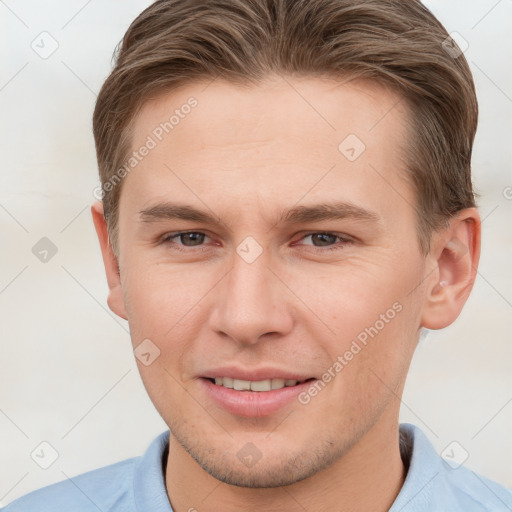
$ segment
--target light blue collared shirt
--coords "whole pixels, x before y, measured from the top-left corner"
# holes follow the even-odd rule
[[[169,436],[169,430],[156,437],[143,456],[130,459],[74,477],[32,492],[14,501],[4,508],[3,512],[110,512],[173,512],[166,492],[164,476],[165,457]],[[438,455],[424,433],[416,426],[409,424],[400,424],[400,431],[407,443],[407,451],[411,453],[409,467],[404,484],[389,512],[512,512],[512,491],[461,466],[454,469]],[[200,505],[191,503],[190,508],[201,509]]]

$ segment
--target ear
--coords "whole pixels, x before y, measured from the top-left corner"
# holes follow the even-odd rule
[[[481,233],[481,220],[476,208],[469,208],[462,211],[455,217],[451,219],[449,227],[433,237],[433,243],[431,248],[430,257],[434,259],[434,271],[431,271],[427,287],[421,325],[429,329],[441,329],[453,323],[460,313],[472,289],[476,276],[480,255]]]
[[[109,307],[112,311],[123,319],[128,320],[122,291],[119,266],[118,261],[113,252],[108,235],[107,227],[103,212],[103,205],[101,201],[96,201],[91,207],[91,211],[96,232],[99,240],[109,288],[109,293],[107,301]]]

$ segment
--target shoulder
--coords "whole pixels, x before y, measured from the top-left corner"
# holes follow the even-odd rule
[[[146,451],[142,456],[132,458],[73,477],[32,492],[10,503],[2,512],[97,512],[135,512],[135,510],[168,510],[172,511],[168,500],[164,482],[163,465],[168,444],[169,431],[165,431],[153,440]]]
[[[465,467],[459,467],[455,468],[444,462],[446,466],[442,474],[442,485],[447,493],[460,508],[460,510],[469,511],[476,511],[510,512],[512,509],[512,490],[508,489],[500,484],[485,477]]]
[[[108,510],[117,505],[122,506],[124,510],[128,510],[127,505],[131,501],[132,483],[134,468],[140,457],[135,457],[73,477],[32,492],[15,500],[4,508],[1,512],[60,512],[64,510],[71,512],[77,511],[84,512],[98,512],[98,510]]]
[[[405,453],[410,466],[403,486],[390,512],[400,511],[405,512],[435,510],[439,512],[510,512],[512,508],[512,491],[501,485],[473,471],[464,465],[455,463],[456,454],[450,452],[445,460],[438,454],[424,433],[418,427],[408,424],[400,424],[402,458]],[[455,458],[450,462],[450,455]]]

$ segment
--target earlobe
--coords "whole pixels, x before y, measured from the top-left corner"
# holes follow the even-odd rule
[[[464,210],[451,220],[449,227],[437,237],[431,253],[437,255],[436,264],[436,272],[432,272],[433,276],[427,286],[421,325],[429,329],[441,329],[453,323],[460,313],[472,289],[476,276],[480,253],[481,220],[475,207]]]
[[[109,240],[107,227],[103,212],[103,205],[101,201],[96,201],[91,207],[91,211],[95,228],[99,241],[109,289],[109,293],[107,301],[109,307],[112,311],[123,319],[128,320],[122,290],[119,267],[118,261],[114,254]]]

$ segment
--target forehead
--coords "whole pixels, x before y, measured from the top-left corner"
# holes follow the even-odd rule
[[[307,194],[310,200],[319,194],[360,198],[365,194],[370,198],[383,191],[383,180],[388,182],[386,196],[379,199],[382,205],[393,200],[390,187],[405,187],[397,172],[403,167],[400,147],[407,140],[406,127],[407,112],[404,103],[397,94],[377,83],[359,80],[307,78],[271,77],[257,86],[240,86],[221,80],[188,84],[146,102],[133,124],[132,151],[148,148],[127,177],[127,193],[121,194],[122,200],[134,207],[147,207],[154,198],[177,194],[186,195],[188,201],[198,204],[199,197],[238,198],[248,196],[259,201],[260,206],[276,201],[298,201]],[[240,205],[233,203],[233,209],[238,209]]]
[[[218,78],[214,80],[185,84],[175,90],[161,94],[146,102],[135,119],[132,140],[134,148],[143,143],[146,136],[154,132],[159,137],[159,127],[163,129],[162,137],[172,134],[178,150],[183,138],[189,138],[192,129],[197,143],[216,144],[221,140],[229,143],[258,142],[258,137],[266,141],[271,136],[313,135],[312,144],[324,139],[329,130],[334,141],[338,140],[339,132],[351,128],[358,133],[362,140],[370,142],[378,125],[387,117],[388,124],[405,117],[405,107],[401,97],[397,93],[374,81],[360,80],[276,76],[271,75],[258,85],[237,85]],[[330,136],[325,142],[330,143]]]

